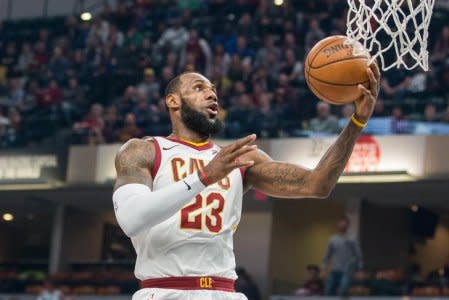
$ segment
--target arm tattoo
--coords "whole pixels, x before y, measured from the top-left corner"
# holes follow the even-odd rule
[[[341,133],[335,143],[329,148],[320,161],[314,171],[315,175],[317,178],[317,183],[321,185],[321,187],[327,194],[333,189],[345,167],[352,153],[353,148],[358,137],[361,131],[357,126],[350,122]]]
[[[265,161],[255,165],[247,170],[247,175],[248,183],[256,188],[261,190],[269,195],[277,197],[295,198],[306,197],[326,197],[334,187],[346,164],[352,152],[353,147],[358,136],[361,130],[351,122],[342,132],[334,144],[328,150],[324,155],[314,170],[310,170],[290,163],[271,161]]]
[[[124,148],[116,155],[115,166],[117,173],[117,179],[114,187],[114,191],[121,186],[131,183],[140,183],[151,187],[152,181],[150,169],[152,162],[153,150],[150,143],[148,141],[137,140],[131,141],[122,147]]]
[[[309,171],[292,164],[284,162],[266,161],[250,168],[247,172],[248,183],[256,188],[261,190],[269,195],[277,197],[292,197],[304,194],[303,190],[307,182],[306,176]]]

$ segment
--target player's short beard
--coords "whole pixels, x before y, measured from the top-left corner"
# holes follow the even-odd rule
[[[219,119],[215,117],[214,121],[210,121],[205,115],[197,111],[190,107],[184,99],[181,99],[181,118],[186,127],[202,136],[203,137],[207,137],[215,135],[219,133],[223,130],[224,126],[223,122]]]

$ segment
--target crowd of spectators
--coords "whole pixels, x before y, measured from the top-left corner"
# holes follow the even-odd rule
[[[39,142],[65,128],[69,132],[73,143],[102,143],[123,142],[132,137],[170,134],[170,125],[163,98],[165,86],[171,78],[183,71],[198,71],[209,77],[217,87],[222,109],[220,115],[227,125],[222,137],[235,138],[252,131],[262,137],[301,136],[311,132],[338,133],[353,110],[352,106],[330,107],[323,103],[316,105],[316,99],[307,88],[303,74],[304,57],[317,41],[331,34],[344,34],[346,23],[346,2],[339,0],[314,1],[310,0],[287,1],[281,6],[274,6],[271,0],[155,1],[147,0],[121,1],[113,7],[107,5],[90,21],[83,21],[74,16],[52,20],[44,19],[26,23],[7,21],[0,25],[0,148],[28,145]],[[449,27],[434,17],[430,36],[431,72],[425,73],[418,69],[412,72],[394,70],[384,73],[380,98],[374,116],[392,118],[393,133],[407,132],[406,120],[449,123],[449,34]],[[449,12],[442,7],[439,15],[443,20]]]

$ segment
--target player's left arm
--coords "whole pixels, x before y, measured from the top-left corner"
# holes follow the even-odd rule
[[[326,198],[333,189],[346,165],[351,154],[355,143],[362,129],[351,120],[333,144],[324,155],[314,169],[309,169],[293,164],[285,162],[274,161],[267,155],[260,151],[254,151],[247,154],[256,163],[246,171],[245,182],[247,188],[253,187],[271,196],[283,198]],[[363,96],[355,102],[356,108],[356,117],[359,122],[366,123],[372,114],[379,91],[379,83],[380,73],[376,64],[372,64],[367,70],[370,80],[370,90],[360,85],[359,88],[362,92]]]

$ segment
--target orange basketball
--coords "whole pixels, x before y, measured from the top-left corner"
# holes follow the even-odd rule
[[[308,86],[317,97],[324,101],[334,104],[344,104],[353,102],[361,96],[361,93],[357,87],[360,83],[368,88],[369,84],[369,78],[366,70],[368,66],[369,53],[353,56],[353,46],[345,44],[346,36],[331,36],[322,40],[315,45],[307,56],[305,64],[305,76]]]

